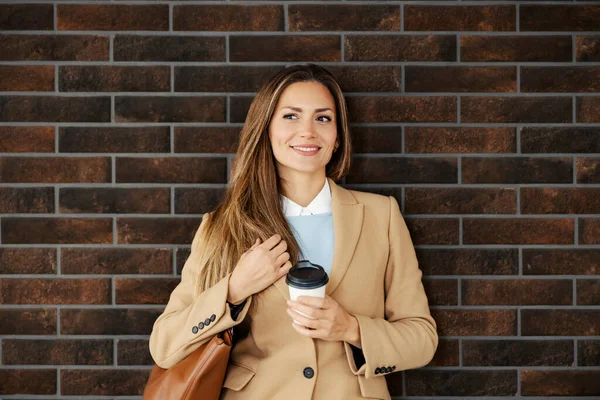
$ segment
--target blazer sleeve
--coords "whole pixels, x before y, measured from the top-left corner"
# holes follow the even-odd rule
[[[418,266],[415,250],[407,227],[395,198],[389,195],[390,203],[389,242],[390,250],[385,275],[385,319],[368,317],[363,315],[354,315],[359,323],[362,349],[358,349],[344,341],[344,346],[350,368],[355,375],[365,375],[365,379],[397,371],[417,368],[428,364],[433,357],[438,344],[437,326],[430,313],[427,299],[421,279],[422,273]],[[363,361],[362,365],[356,365],[356,360]]]
[[[203,344],[207,342],[218,333],[239,324],[244,318],[252,301],[252,295],[248,298],[236,319],[232,319],[231,310],[227,303],[230,274],[208,289],[199,294],[197,289],[200,267],[198,261],[197,245],[202,227],[207,215],[205,214],[192,242],[191,252],[183,267],[181,280],[171,294],[167,305],[162,314],[158,317],[153,326],[149,341],[150,354],[157,365],[163,368],[168,368],[178,363]]]

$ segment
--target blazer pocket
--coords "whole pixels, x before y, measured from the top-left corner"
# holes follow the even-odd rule
[[[387,382],[384,376],[373,377],[367,380],[364,375],[358,375],[359,386],[362,396],[366,398],[371,398],[387,400],[391,399],[387,385]]]
[[[242,390],[254,376],[256,372],[250,368],[246,366],[236,363],[230,362],[228,366],[226,374],[224,380],[223,387],[231,390],[238,391]]]

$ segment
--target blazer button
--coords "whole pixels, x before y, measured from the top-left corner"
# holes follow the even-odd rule
[[[216,318],[216,316],[214,313],[212,316],[211,314],[210,321],[213,322],[214,322]]]
[[[304,375],[307,379],[311,379],[314,375],[314,370],[310,367],[308,367],[304,369],[303,373]]]
[[[211,321],[208,317],[204,322],[205,326],[206,326],[210,325]]]
[[[396,368],[396,366],[392,366],[391,369],[391,371],[394,371]]]
[[[197,326],[193,326],[192,330],[193,334],[197,334],[198,332],[198,328]]]
[[[375,374],[379,374],[381,371],[381,370],[379,367],[375,369]]]
[[[202,322],[200,322],[198,326],[199,329],[203,329],[204,327],[204,323]]]

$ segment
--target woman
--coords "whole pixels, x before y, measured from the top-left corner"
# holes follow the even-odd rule
[[[229,400],[242,399],[390,399],[384,375],[425,365],[432,359],[438,343],[436,324],[430,314],[413,245],[396,200],[392,197],[344,189],[335,183],[349,171],[351,147],[346,104],[339,85],[328,71],[321,67],[310,64],[288,67],[279,72],[259,91],[251,105],[241,135],[231,182],[223,202],[211,213],[205,214],[192,243],[191,253],[183,268],[181,282],[173,292],[163,313],[155,322],[149,344],[152,357],[163,368],[170,368],[219,332],[234,326],[236,338],[220,398]],[[284,275],[301,258],[322,265],[330,275],[325,298],[302,297],[291,303]]]

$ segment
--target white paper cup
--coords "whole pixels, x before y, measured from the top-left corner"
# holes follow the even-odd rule
[[[286,282],[289,289],[290,299],[294,301],[301,296],[308,296],[321,298],[325,298],[326,287],[328,280],[328,275],[320,265],[313,264],[306,260],[302,260],[297,263],[289,272],[286,278]],[[298,310],[294,309],[298,313],[308,318],[314,319]],[[299,325],[301,325],[297,320],[293,321]]]

